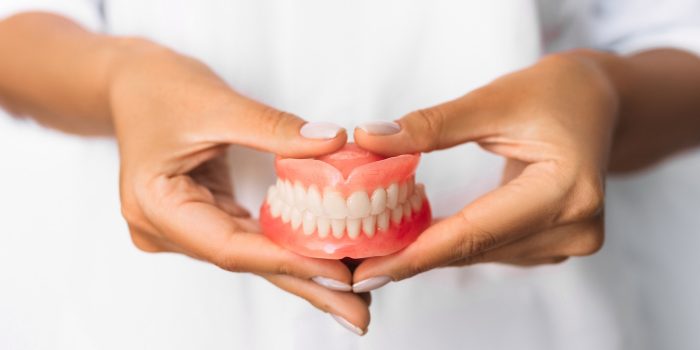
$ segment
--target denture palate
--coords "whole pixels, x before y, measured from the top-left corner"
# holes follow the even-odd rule
[[[298,182],[293,183],[288,180],[278,179],[276,184],[268,188],[267,201],[272,217],[281,219],[285,224],[289,223],[294,230],[300,228],[304,235],[310,236],[315,233],[322,239],[331,235],[337,238],[342,238],[344,234],[353,239],[358,237],[361,232],[370,237],[389,228],[391,223],[398,225],[409,220],[413,214],[421,210],[425,196],[423,185],[414,183],[414,176],[399,183],[394,182],[385,187],[374,188],[367,191],[359,190],[353,192],[346,197],[340,192],[331,188],[321,190],[315,184],[307,187]]]

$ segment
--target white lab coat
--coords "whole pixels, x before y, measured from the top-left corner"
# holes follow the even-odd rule
[[[363,339],[352,335],[302,300],[282,292],[255,276],[235,275],[175,254],[148,255],[133,248],[119,213],[116,147],[110,139],[81,139],[41,128],[0,114],[0,346],[4,349],[449,349],[695,349],[699,348],[700,284],[696,279],[700,259],[695,252],[700,245],[699,184],[700,155],[689,153],[641,175],[608,181],[607,246],[596,256],[559,265],[527,269],[493,265],[436,270],[374,292],[370,332]],[[700,9],[697,1],[591,1],[517,0],[487,1],[290,1],[81,0],[1,0],[0,17],[28,9],[43,9],[63,14],[89,28],[119,35],[143,35],[207,63],[236,89],[246,95],[311,120],[332,121],[351,128],[361,120],[394,119],[407,112],[456,97],[503,74],[533,63],[543,52],[581,46],[629,52],[657,46],[672,46],[700,52]],[[502,161],[470,145],[424,156],[419,171],[437,215],[448,215],[497,184]],[[274,180],[270,155],[234,147],[231,154],[237,196],[250,210],[259,207],[266,186]]]

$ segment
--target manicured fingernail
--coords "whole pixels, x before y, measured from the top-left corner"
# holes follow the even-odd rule
[[[371,291],[380,288],[388,283],[392,280],[390,276],[375,276],[377,277],[372,277],[361,281],[354,284],[352,289],[354,293],[362,293]]]
[[[338,315],[332,314],[331,313],[332,318],[342,326],[348,330],[360,336],[364,335],[364,331],[360,328],[354,325],[344,318]]]
[[[381,136],[390,135],[398,133],[401,129],[399,125],[395,122],[377,121],[373,121],[369,122],[366,122],[356,126],[361,129],[367,133],[371,135],[376,135]]]
[[[336,124],[328,122],[308,122],[300,128],[300,133],[303,137],[313,139],[330,139],[335,138],[338,134],[343,128]]]
[[[347,292],[352,291],[352,287],[348,284],[337,280],[321,276],[316,276],[312,278],[314,282],[328,289],[338,291]]]

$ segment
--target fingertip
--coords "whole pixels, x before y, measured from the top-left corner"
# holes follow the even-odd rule
[[[369,129],[361,125],[355,128],[353,137],[356,144],[362,148],[381,155],[388,156],[393,156],[415,152],[410,146],[410,142],[406,142],[407,135],[402,129],[390,134],[382,134],[374,133]]]
[[[309,158],[331,153],[340,149],[347,143],[348,136],[346,130],[340,126],[333,123],[321,122],[309,122],[301,125],[296,134],[296,144],[280,147],[277,154],[284,157],[297,158]]]

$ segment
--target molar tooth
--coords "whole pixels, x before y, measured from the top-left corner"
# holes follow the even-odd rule
[[[391,210],[391,221],[396,225],[400,224],[403,216],[403,210],[402,206],[397,206],[397,207]]]
[[[369,216],[362,219],[362,229],[365,234],[369,237],[373,237],[375,232],[376,226],[377,217],[373,215],[374,216]]]
[[[403,209],[403,214],[404,220],[406,220],[410,219],[412,211],[411,208],[411,203],[407,201],[407,202],[404,203],[402,207]]]
[[[390,213],[390,209],[387,209],[381,213],[377,216],[377,226],[378,230],[385,231],[389,228]]]
[[[397,202],[400,204],[404,203],[406,201],[408,193],[407,190],[407,185],[405,180],[404,182],[399,185],[398,198]]]
[[[302,222],[303,232],[307,236],[312,234],[316,228],[316,218],[311,212],[307,210],[308,211],[304,211],[303,218]]]
[[[307,198],[306,191],[301,183],[297,181],[294,185],[293,189],[295,206],[301,210],[305,209],[307,207],[306,198]]]
[[[289,205],[293,205],[294,203],[294,198],[293,187],[290,181],[286,180],[284,182],[284,198],[287,204]]]
[[[307,206],[315,216],[320,216],[324,215],[323,204],[322,198],[319,190],[315,185],[311,185],[308,190],[307,197]]]
[[[413,212],[417,212],[421,210],[423,201],[422,197],[420,193],[416,191],[410,198],[410,202]]]
[[[397,205],[398,201],[399,187],[397,183],[393,183],[386,189],[387,195],[387,206],[392,209],[394,209]]]
[[[318,234],[320,238],[324,238],[328,236],[330,229],[330,221],[328,218],[322,217],[318,217],[317,220],[317,226]]]
[[[337,238],[341,238],[343,235],[344,230],[345,232],[346,220],[344,219],[331,219],[331,224],[332,232],[333,236]]]
[[[412,175],[406,182],[407,186],[407,194],[409,198],[414,193],[415,187],[415,179]]]
[[[278,218],[281,214],[283,203],[280,198],[276,198],[269,204],[270,208],[270,212],[273,218]]]
[[[323,198],[323,205],[324,211],[327,215],[329,217],[333,219],[339,219],[347,217],[348,211],[345,200],[339,192],[333,191],[326,191]]]
[[[375,189],[372,195],[371,200],[371,215],[377,215],[381,213],[386,210],[387,204],[387,193],[382,187]]]
[[[271,186],[268,188],[267,195],[267,203],[270,204],[273,202],[277,195],[277,190],[275,186]]]
[[[358,191],[352,193],[347,200],[348,216],[352,218],[360,218],[368,216],[370,213],[370,205],[371,205],[369,197],[366,192],[362,191]]]
[[[293,207],[291,211],[291,223],[292,229],[296,230],[300,227],[302,219],[302,215],[300,211],[297,208]]]
[[[291,208],[288,204],[284,203],[282,205],[281,215],[283,223],[288,223],[290,220],[291,212]]]
[[[347,218],[347,228],[348,236],[352,239],[356,239],[359,235],[360,231],[361,219],[357,218],[353,219],[349,218],[348,220]]]

